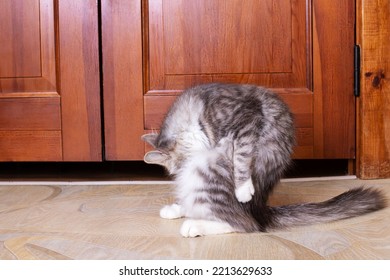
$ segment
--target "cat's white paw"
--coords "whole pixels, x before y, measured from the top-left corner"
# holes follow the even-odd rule
[[[175,219],[180,218],[183,216],[182,212],[182,208],[180,205],[176,204],[171,204],[173,205],[165,205],[160,211],[160,217],[166,219]]]
[[[240,203],[245,203],[251,200],[253,195],[255,191],[251,178],[239,186],[236,186],[235,193],[236,197]]]
[[[180,234],[184,237],[193,237],[202,236],[202,228],[199,223],[199,221],[195,220],[187,219],[189,220],[184,221],[182,225],[180,230]]]
[[[182,225],[180,230],[180,234],[184,237],[193,237],[209,235],[222,234],[231,233],[237,231],[232,227],[228,223],[219,221],[203,220],[187,219]]]

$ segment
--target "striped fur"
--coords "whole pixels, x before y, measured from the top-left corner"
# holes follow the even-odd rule
[[[299,225],[337,220],[360,215],[383,208],[385,204],[383,196],[377,191],[359,188],[322,203],[313,203],[270,208],[267,204],[268,197],[290,163],[290,157],[295,143],[293,117],[285,103],[275,94],[264,88],[251,85],[206,84],[189,89],[178,98],[169,111],[162,125],[160,133],[144,135],[142,139],[157,148],[145,155],[145,162],[163,165],[175,178],[177,186],[177,204],[165,207],[160,212],[161,217],[169,219],[183,217],[190,218],[182,225],[181,234],[187,237],[219,233],[264,231],[274,228],[282,228]]]

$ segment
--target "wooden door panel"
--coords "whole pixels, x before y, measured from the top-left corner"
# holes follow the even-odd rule
[[[40,11],[39,1],[27,1],[18,0],[14,1],[0,1],[0,8],[2,15],[0,18],[0,25],[2,27],[0,34],[0,42],[2,42],[0,54],[1,59],[0,70],[0,77],[34,77],[41,76],[40,58],[40,37],[39,39],[40,28],[38,19]],[[21,17],[17,15],[24,15]]]
[[[295,157],[310,158],[314,156],[313,143],[314,136],[312,116],[313,114],[313,100],[310,94],[300,93],[291,93],[289,94],[283,93],[283,90],[277,90],[276,88],[275,92],[279,92],[280,95],[293,111],[295,119],[297,144],[298,144],[295,150]],[[146,115],[144,120],[145,130],[148,132],[158,131],[165,114],[177,97],[177,95],[168,95],[163,97],[156,95],[147,95],[145,98],[145,111],[151,113]]]
[[[1,161],[58,161],[62,159],[61,138],[61,131],[57,130],[18,130],[6,131],[0,130],[0,141]]]
[[[56,86],[56,67],[54,34],[54,5],[53,1],[24,0],[5,0],[0,2],[0,9],[1,13],[0,22],[1,29],[0,36],[0,53],[1,57],[0,68],[0,85],[1,93],[5,93],[9,92],[22,94],[35,93],[54,93],[58,92]]]
[[[51,161],[74,160],[101,160],[99,76],[98,68],[97,7],[93,1],[17,0],[1,0],[0,5],[0,134],[0,161]],[[84,42],[82,48],[73,42]],[[76,151],[77,156],[68,156]],[[94,23],[96,34],[91,27]],[[95,120],[92,126],[90,120]]]
[[[313,109],[312,98],[307,94],[303,94],[298,93],[294,94],[279,94],[290,107],[295,109],[291,112],[293,112],[295,119],[295,124],[297,128],[307,128],[313,126],[313,122],[311,117],[313,113]],[[165,114],[168,110],[174,101],[177,97],[177,95],[168,95],[164,98],[157,96],[149,95],[145,97],[145,111],[152,112],[146,116],[144,122],[145,129],[150,130],[158,130],[163,120]]]
[[[54,1],[41,1],[5,0],[0,2],[0,53],[1,57],[0,66],[0,160],[9,161],[62,160],[62,139],[60,111],[60,97],[57,87],[56,75],[54,9]]]
[[[247,1],[231,0],[197,0],[193,1],[177,0],[151,0],[146,2],[147,19],[145,23],[147,27],[145,42],[147,57],[144,105],[146,130],[158,130],[164,115],[176,95],[186,88],[199,83],[216,82],[251,83],[273,88],[288,102],[296,118],[298,145],[294,156],[300,158],[314,158],[313,100],[311,60],[311,44],[308,40],[311,34],[310,15],[311,4],[305,1],[275,0],[260,1],[256,0]]]
[[[202,0],[182,1],[155,1],[150,5],[149,18],[149,25],[157,28],[151,32],[163,35],[159,37],[155,36],[150,38],[151,49],[161,46],[163,54],[164,71],[166,75],[193,75],[218,73],[223,74],[238,73],[291,72],[291,32],[285,32],[292,29],[291,14],[291,4],[289,0],[273,1],[259,1],[221,0],[214,1]],[[251,38],[250,43],[241,38]],[[231,59],[238,56],[242,59]]]
[[[271,87],[308,87],[310,49],[306,39],[311,27],[307,25],[305,1],[275,0],[260,1],[218,0],[196,0],[192,1],[180,0],[153,0],[144,2],[147,13],[144,26],[147,26],[146,46],[148,74],[146,88],[146,92],[160,90],[162,94],[169,90],[182,90],[195,84],[202,83],[224,81],[242,83],[253,83]]]
[[[0,99],[0,126],[2,130],[52,130],[61,131],[61,125],[60,99],[57,95],[50,98],[28,98],[24,97],[20,98],[16,98],[12,97]]]

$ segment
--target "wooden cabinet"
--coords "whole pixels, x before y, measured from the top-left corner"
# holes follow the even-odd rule
[[[102,159],[101,144],[100,98],[98,31],[98,11],[96,1],[48,0],[1,0],[0,5],[0,161],[91,161]]]
[[[146,148],[139,137],[146,132],[158,130],[164,115],[177,95],[186,88],[200,83],[217,82],[252,83],[272,88],[284,98],[295,114],[298,143],[294,158],[342,158],[351,159],[355,157],[355,100],[353,94],[353,54],[355,13],[353,0],[334,1],[320,0],[139,0],[39,0],[1,0],[0,5],[0,161],[69,161],[142,160]]]
[[[355,109],[353,89],[354,0],[332,2],[325,0],[308,1],[304,0],[153,0],[137,1],[133,0],[117,1],[102,1],[103,60],[105,115],[105,146],[107,159],[141,159],[144,152],[143,144],[139,139],[143,133],[157,130],[169,106],[182,90],[199,83],[218,82],[250,83],[270,87],[284,98],[295,114],[298,144],[294,158],[355,158]]]

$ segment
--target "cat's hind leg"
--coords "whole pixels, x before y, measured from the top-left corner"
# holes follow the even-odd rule
[[[216,221],[197,219],[188,219],[183,222],[180,230],[180,234],[184,237],[193,237],[209,235],[224,234],[228,233],[237,232],[234,228],[227,223],[226,222]]]
[[[253,148],[251,142],[241,139],[236,141],[234,147],[233,159],[234,169],[235,194],[238,201],[242,203],[249,202],[254,194],[255,190],[252,180],[251,168],[253,152]]]
[[[175,219],[179,218],[184,217],[184,213],[183,208],[181,205],[175,203],[170,205],[165,205],[160,211],[160,217],[166,219]]]

